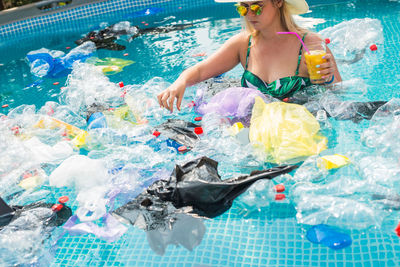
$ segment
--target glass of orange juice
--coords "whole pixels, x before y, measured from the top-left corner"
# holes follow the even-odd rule
[[[323,58],[326,54],[326,45],[325,43],[321,41],[322,42],[316,42],[307,44],[307,47],[309,51],[305,51],[305,58],[309,75],[311,82],[315,84],[320,84],[326,82],[324,81],[326,80],[322,79],[322,75],[318,72],[322,70],[321,67],[317,67],[317,66],[327,62],[327,60]]]

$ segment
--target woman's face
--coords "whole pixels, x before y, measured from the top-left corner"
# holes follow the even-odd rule
[[[249,23],[253,26],[255,30],[261,30],[266,27],[272,24],[276,19],[280,20],[279,15],[279,8],[282,4],[283,0],[278,2],[279,3],[274,4],[272,0],[263,0],[265,1],[244,2],[239,4],[245,7],[248,7],[248,11],[245,17]],[[257,5],[261,7],[261,11],[258,16],[257,13],[253,11],[249,8],[253,5]]]

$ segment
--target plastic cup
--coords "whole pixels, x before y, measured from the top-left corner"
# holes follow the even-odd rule
[[[315,84],[320,84],[326,82],[324,81],[326,80],[322,79],[322,75],[318,72],[322,70],[321,67],[316,67],[328,61],[324,58],[323,58],[326,54],[326,44],[323,42],[314,42],[316,43],[311,43],[307,44],[307,47],[309,51],[305,53],[305,58],[307,66],[307,68],[310,78],[311,82]]]

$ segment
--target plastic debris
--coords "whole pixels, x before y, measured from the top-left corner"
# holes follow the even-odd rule
[[[320,224],[312,227],[308,230],[306,236],[309,241],[316,244],[321,244],[335,250],[346,248],[352,244],[352,240],[350,236],[344,233],[340,232],[329,226],[324,224]]]
[[[59,77],[68,75],[71,72],[73,63],[77,61],[83,62],[87,59],[92,56],[95,50],[95,45],[91,42],[86,42],[77,47],[73,49],[66,55],[61,51],[49,50],[45,48],[29,52],[26,56],[30,65],[32,74],[38,77],[50,76],[51,77]]]
[[[331,155],[323,156],[318,159],[318,163],[320,168],[324,168],[328,170],[340,168],[349,164],[350,163],[350,159],[347,157],[343,155],[337,154],[333,154],[335,155]]]
[[[263,102],[262,98],[256,97],[252,113],[249,137],[250,141],[258,148],[265,153],[265,161],[281,164],[279,163],[294,163],[302,161],[309,156],[318,154],[326,148],[327,139],[319,134],[320,126],[315,117],[303,106],[281,102],[275,102],[267,104]]]
[[[111,75],[116,74],[122,71],[126,67],[136,62],[133,61],[116,58],[107,57],[103,59],[92,57],[93,58],[89,58],[86,62],[94,65],[99,69],[106,75]],[[123,83],[121,81],[118,85],[122,88],[123,87]]]
[[[199,114],[216,113],[223,116],[231,116],[239,118],[244,118],[250,116],[254,104],[254,100],[256,96],[260,97],[267,102],[278,101],[269,96],[266,96],[256,89],[239,87],[233,87],[218,93],[214,96],[208,101],[204,98],[205,88],[198,90],[196,98],[196,110]]]

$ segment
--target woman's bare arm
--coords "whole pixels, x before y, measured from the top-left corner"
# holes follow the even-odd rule
[[[176,106],[179,111],[186,87],[188,87],[226,72],[235,67],[240,61],[240,49],[243,45],[243,42],[246,38],[243,32],[229,39],[223,46],[207,59],[183,71],[175,82],[157,96],[160,106],[166,108],[172,112],[175,99],[177,99]]]

